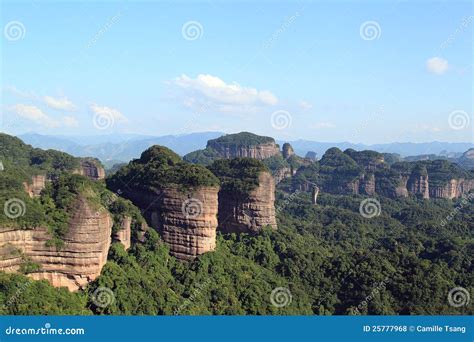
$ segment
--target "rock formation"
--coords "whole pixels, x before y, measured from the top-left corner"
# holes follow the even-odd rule
[[[435,185],[429,184],[429,198],[440,198],[451,199],[460,197],[464,194],[467,194],[469,191],[474,189],[474,180],[456,179],[450,179],[446,184],[442,185]]]
[[[408,192],[417,196],[421,196],[424,200],[429,198],[429,183],[428,181],[429,177],[426,168],[420,168],[413,171],[408,180],[407,185]]]
[[[143,213],[149,224],[160,233],[163,239],[170,246],[170,254],[182,260],[191,260],[201,254],[214,250],[216,242],[218,199],[218,187],[201,187],[190,192],[184,192],[175,187],[169,187],[156,192],[125,191],[124,195],[145,211]]]
[[[273,172],[273,176],[276,184],[280,183],[283,180],[292,176],[295,172],[292,167],[283,167]]]
[[[362,176],[359,182],[359,193],[362,194],[371,196],[375,194],[375,187],[376,189],[375,182],[375,175],[372,173],[367,173]]]
[[[111,239],[112,220],[110,214],[105,210],[98,211],[92,208],[85,198],[79,197],[75,205],[75,211],[71,218],[68,231],[63,238],[64,244],[59,251],[55,246],[46,243],[52,238],[47,228],[43,227],[27,230],[16,228],[0,228],[0,270],[8,272],[18,271],[24,263],[28,261],[38,265],[39,269],[27,274],[35,280],[46,279],[54,286],[59,287],[64,286],[73,291],[83,287],[99,275],[103,266],[106,262]]]
[[[275,229],[277,228],[274,203],[275,199],[275,183],[273,178],[269,172],[261,172],[258,178],[259,186],[248,194],[240,194],[233,191],[227,191],[224,189],[219,192],[219,208],[218,217],[220,230],[226,233],[257,232],[266,226],[270,226]]]
[[[125,250],[129,249],[131,245],[131,225],[132,219],[127,216],[122,219],[122,220],[120,224],[120,229],[116,232],[114,234],[114,240],[118,241],[119,242],[124,246]]]
[[[290,143],[284,143],[282,149],[282,154],[284,159],[286,159],[290,157],[295,154],[295,153]]]
[[[100,162],[90,158],[83,158],[85,159],[81,159],[80,164],[81,164],[79,169],[74,172],[87,177],[94,180],[100,180],[105,178],[105,172],[104,168],[100,165]]]
[[[23,185],[25,190],[31,198],[32,197],[36,197],[40,196],[42,190],[45,188],[46,184],[46,176],[44,175],[36,175],[31,177],[31,183],[24,182]]]
[[[275,143],[266,143],[253,146],[223,146],[217,143],[210,143],[209,146],[216,150],[222,157],[227,159],[239,157],[246,157],[253,158],[261,160],[271,157],[280,153],[279,149]]]
[[[228,160],[216,160],[209,168],[219,179],[221,184],[221,188],[219,192],[219,208],[218,213],[219,229],[224,232],[256,232],[260,230],[265,226],[270,226],[276,229],[275,206],[274,208],[275,194],[275,182],[267,167],[261,161],[250,158],[237,158]]]
[[[183,162],[180,157],[170,150],[164,147],[156,145],[144,151],[139,159],[135,160],[119,170],[107,180],[107,185],[114,191],[120,191],[123,196],[131,200],[142,212],[149,225],[158,231],[170,249],[170,254],[182,260],[191,260],[201,254],[215,249],[216,239],[219,181],[209,170],[201,166]],[[128,185],[122,190],[124,184]]]
[[[223,158],[230,159],[230,158],[247,157],[262,160],[276,155],[280,155],[280,151],[278,146],[273,138],[260,136],[246,132],[236,134],[232,134],[208,141],[207,145],[207,149],[211,149],[215,151]]]

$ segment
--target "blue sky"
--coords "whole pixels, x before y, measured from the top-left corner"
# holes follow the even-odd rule
[[[82,2],[2,1],[1,23],[3,34],[1,42],[2,131],[16,134],[31,131],[47,134],[106,134],[121,132],[161,135],[208,131],[235,132],[245,130],[289,140],[299,139],[377,143],[400,141],[434,141],[468,142],[473,140],[472,95],[472,57],[474,15],[471,2],[388,1],[350,2],[192,1],[164,2]]]

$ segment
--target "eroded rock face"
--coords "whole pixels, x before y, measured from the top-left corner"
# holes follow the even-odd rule
[[[407,185],[409,177],[401,175],[399,183],[395,190],[394,194],[397,199],[397,197],[401,197],[403,198],[408,197],[409,194],[408,193]]]
[[[216,141],[212,140],[208,142],[208,147],[210,147],[216,151],[224,158],[228,159],[240,157],[247,157],[261,160],[280,154],[280,151],[278,147],[275,142],[270,142],[256,145],[252,146],[238,146],[240,145],[228,146],[222,145]]]
[[[409,178],[407,186],[408,188],[408,192],[414,194],[414,195],[418,195],[425,199],[429,199],[429,186],[428,175],[413,175]]]
[[[430,198],[438,198],[451,199],[460,197],[464,194],[467,194],[470,190],[474,189],[474,180],[456,179],[451,179],[448,183],[442,186],[429,185],[429,194]]]
[[[215,250],[216,242],[217,217],[218,205],[218,187],[201,187],[190,191],[184,192],[174,188],[163,189],[155,193],[147,192],[135,192],[127,191],[123,194],[143,210],[149,224],[160,232],[163,239],[170,247],[170,254],[181,260],[191,260],[204,253]]]
[[[132,221],[130,217],[129,218],[128,216],[123,218],[120,224],[120,228],[114,235],[114,239],[119,242],[124,246],[125,250],[129,249],[131,245],[131,225]]]
[[[30,197],[36,197],[40,196],[41,192],[45,187],[46,185],[46,176],[44,175],[36,175],[31,177],[31,183],[28,183],[24,182],[23,185],[26,191]]]
[[[375,176],[373,173],[369,173],[362,176],[359,183],[359,193],[367,195],[374,195],[376,191],[375,188],[376,188],[375,183]]]
[[[291,145],[292,144],[287,143],[284,143],[282,149],[283,158],[287,159],[288,158],[295,154],[294,150]]]
[[[100,180],[105,178],[105,171],[103,167],[101,166],[96,162],[87,159],[81,160],[81,165],[79,169],[74,172],[94,180]]]
[[[274,203],[275,199],[275,183],[273,178],[269,172],[261,172],[259,176],[259,186],[248,195],[237,195],[236,193],[221,190],[219,193],[219,212],[218,217],[220,230],[227,233],[236,232],[236,233],[247,232],[256,232],[268,225],[275,229],[277,228]]]
[[[48,280],[53,286],[60,287],[64,286],[73,291],[83,287],[99,276],[103,266],[106,262],[111,240],[112,219],[109,213],[105,210],[97,212],[83,198],[79,198],[75,206],[76,210],[71,219],[68,231],[63,239],[65,245],[58,251],[55,246],[47,246],[47,241],[52,238],[46,227],[40,227],[30,230],[26,230],[11,228],[0,228],[0,271],[13,272],[18,271],[23,263],[28,260],[40,266],[39,270],[27,275],[37,280],[44,279]]]
[[[285,167],[280,169],[279,169],[274,172],[273,175],[276,185],[285,179],[291,177],[296,172],[290,167]]]

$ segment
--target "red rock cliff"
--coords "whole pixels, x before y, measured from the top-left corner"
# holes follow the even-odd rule
[[[76,209],[70,221],[69,228],[64,238],[64,246],[58,251],[54,245],[49,247],[45,244],[52,238],[46,227],[40,227],[30,230],[7,228],[0,228],[0,270],[8,272],[18,271],[23,263],[28,260],[38,265],[40,270],[27,274],[34,279],[46,279],[54,286],[59,287],[64,286],[73,291],[83,287],[99,275],[103,266],[106,262],[111,239],[112,218],[105,209],[98,212],[91,207],[84,198],[79,198],[76,203]]]

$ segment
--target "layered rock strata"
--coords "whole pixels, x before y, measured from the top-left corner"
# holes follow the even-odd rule
[[[114,234],[114,240],[118,241],[119,242],[124,246],[125,250],[129,249],[131,245],[131,225],[132,221],[130,217],[129,218],[128,216],[123,218],[120,224],[120,229],[116,232]]]
[[[270,226],[275,229],[277,228],[274,203],[275,199],[275,183],[273,178],[269,172],[261,172],[258,179],[259,184],[258,187],[246,195],[240,194],[230,191],[221,190],[219,193],[219,210],[218,217],[220,230],[227,233],[256,232],[266,226]]]
[[[31,198],[32,197],[36,197],[40,196],[42,190],[45,188],[46,184],[46,176],[44,175],[36,175],[31,177],[31,183],[24,182],[23,185],[25,190]]]
[[[106,262],[111,240],[112,219],[109,213],[105,210],[98,211],[93,209],[84,198],[79,198],[75,204],[76,209],[70,221],[68,231],[63,238],[64,244],[59,251],[54,246],[47,243],[52,237],[47,228],[39,227],[29,230],[10,228],[0,228],[0,271],[17,272],[27,260],[37,265],[38,269],[27,275],[37,280],[46,279],[55,287],[66,287],[72,291],[82,288],[99,275],[103,266]]]
[[[127,191],[124,195],[141,208],[149,224],[160,232],[163,239],[169,246],[171,255],[183,260],[191,260],[204,253],[214,250],[216,245],[217,214],[218,206],[218,187],[201,187],[188,192],[184,192],[175,187],[171,187],[156,192],[156,193],[140,191]]]

